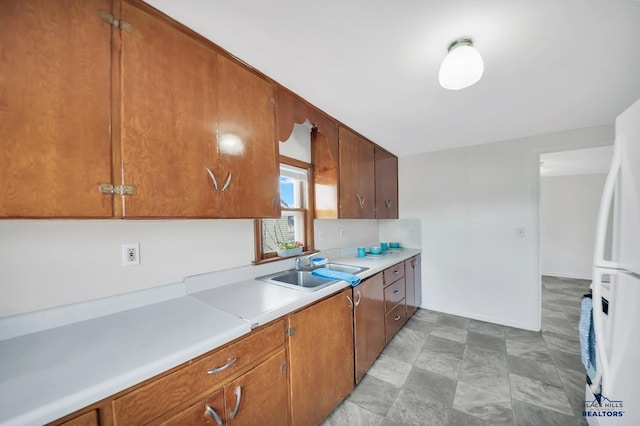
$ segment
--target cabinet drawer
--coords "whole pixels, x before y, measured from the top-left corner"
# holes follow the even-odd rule
[[[400,278],[404,277],[404,263],[399,263],[384,270],[384,281],[385,285],[389,285]]]
[[[397,304],[392,310],[385,315],[385,335],[387,343],[391,339],[404,324],[407,320],[406,305],[403,299],[401,303]]]
[[[284,322],[281,320],[272,325],[255,331],[238,341],[204,356],[200,359],[154,381],[138,388],[114,401],[113,407],[116,424],[143,424],[150,421],[199,393],[231,377],[235,377],[258,360],[275,349],[284,345]]]
[[[389,312],[398,302],[405,298],[405,292],[406,294],[405,286],[405,282],[404,278],[403,278],[396,281],[392,284],[384,288],[385,306],[385,312]]]

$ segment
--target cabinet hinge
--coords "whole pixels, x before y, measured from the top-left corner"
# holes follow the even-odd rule
[[[104,194],[127,195],[134,195],[134,187],[130,185],[120,185],[106,184],[104,183],[99,185],[99,192]]]
[[[289,327],[288,329],[287,327],[286,334],[288,336],[293,336],[295,333],[295,327]]]
[[[116,18],[110,13],[106,11],[102,10],[99,13],[102,20],[108,23],[114,27],[125,31],[131,33],[133,29],[132,25],[126,21],[120,20]]]

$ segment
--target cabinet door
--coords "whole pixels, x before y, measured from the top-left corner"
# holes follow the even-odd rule
[[[124,197],[123,217],[219,217],[219,196],[206,169],[214,170],[217,165],[216,148],[216,96],[215,81],[216,53],[196,40],[186,35],[173,26],[124,1],[122,8],[122,19],[131,25],[132,31],[121,31],[122,44],[121,61],[121,139],[122,183],[134,186],[135,195]],[[115,175],[120,179],[120,172]]]
[[[217,68],[218,108],[218,149],[220,161],[218,166],[222,211],[222,217],[234,218],[268,217],[280,217],[278,148],[275,130],[273,88],[271,84],[237,63],[219,55]]]
[[[340,139],[339,143],[340,181],[340,218],[375,218],[374,145],[348,130],[341,127],[339,133]]]
[[[398,219],[398,159],[393,155],[377,147],[375,149],[375,180],[376,202],[376,218],[381,218]]]
[[[276,354],[236,380],[225,386],[225,411],[228,425],[244,425],[279,426],[289,424],[288,402],[287,393],[287,365],[284,347]]]
[[[383,349],[385,344],[384,303],[384,289],[383,274],[379,273],[367,279],[353,289],[353,296],[355,307],[354,313],[355,367],[355,378],[358,383]]]
[[[291,424],[298,426],[319,424],[354,387],[353,327],[350,297],[352,289],[348,288],[337,294],[289,316],[289,326],[295,330],[289,340]]]
[[[0,116],[0,180],[3,189],[0,198],[0,217],[110,217],[112,213],[112,198],[98,192],[98,184],[111,182],[110,87],[111,26],[100,19],[99,11],[111,11],[111,0],[69,0],[61,1],[39,0],[2,0],[0,5]]]
[[[417,310],[416,297],[415,267],[415,257],[404,261],[405,267],[406,298],[407,310],[407,316],[411,316]]]

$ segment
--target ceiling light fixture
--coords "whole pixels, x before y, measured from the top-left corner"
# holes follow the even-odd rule
[[[454,41],[449,47],[447,55],[442,62],[439,72],[439,81],[441,86],[446,89],[453,90],[459,90],[471,86],[481,79],[484,69],[484,64],[481,56],[477,49],[473,47],[473,43],[471,39],[465,38]]]

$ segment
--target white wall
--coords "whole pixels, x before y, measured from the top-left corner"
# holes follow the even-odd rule
[[[251,265],[254,255],[254,241],[253,220],[172,220],[154,221],[110,220],[10,220],[0,221],[0,318],[17,314],[132,292],[178,282],[189,276]],[[316,220],[316,247],[321,250],[345,248],[378,241],[378,220]],[[121,267],[121,243],[140,242],[141,265]],[[325,238],[318,240],[318,234],[321,230]],[[344,229],[343,237],[338,236],[340,228]]]
[[[614,127],[610,125],[562,132],[399,158],[399,193],[401,218],[417,218],[421,220],[423,252],[422,259],[423,307],[483,320],[534,330],[539,329],[540,296],[538,233],[538,156],[541,152],[611,144],[614,137]],[[516,238],[516,227],[525,227],[525,238]]]
[[[601,196],[607,174],[591,174],[586,175],[543,177],[540,181],[540,238],[541,268],[542,274],[564,277],[591,279],[596,224]]]
[[[328,250],[338,248],[356,247],[378,242],[378,236],[379,232],[378,223],[380,221],[373,219],[344,219],[336,220],[316,219],[314,222],[314,238],[315,248],[319,250]],[[340,235],[340,229],[343,229],[342,238]]]
[[[186,220],[164,221],[94,220],[40,221],[32,220],[0,221],[0,317],[129,292],[181,281],[185,276],[250,264],[253,259],[253,220]],[[140,242],[141,265],[121,267],[121,243]]]

